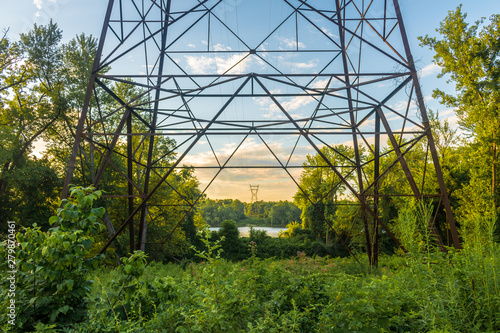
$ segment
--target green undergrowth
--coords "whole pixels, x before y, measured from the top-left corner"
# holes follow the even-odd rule
[[[311,258],[299,253],[297,258],[288,260],[259,259],[254,256],[248,260],[235,263],[220,259],[216,252],[202,254],[207,261],[182,265],[153,263],[145,267],[145,255],[139,252],[124,260],[123,266],[112,271],[102,269],[92,272],[91,277],[94,281],[90,297],[91,303],[86,322],[74,326],[71,332],[345,332],[494,332],[500,331],[500,295],[499,288],[500,250],[498,245],[487,253],[472,249],[446,255],[432,251],[423,256],[396,255],[381,258],[379,268],[370,269],[366,262],[357,263],[353,258]]]
[[[353,257],[310,257],[299,251],[292,259],[260,258],[258,254],[267,243],[257,237],[247,244],[247,260],[229,261],[220,255],[222,250],[232,248],[228,233],[213,239],[207,228],[199,233],[199,248],[192,247],[198,262],[184,261],[180,264],[148,263],[147,255],[139,251],[121,259],[121,265],[113,269],[104,266],[101,255],[92,255],[93,238],[103,229],[98,220],[104,213],[103,208],[93,208],[93,202],[102,194],[92,188],[72,188],[70,197],[50,221],[58,225],[43,233],[37,226],[22,229],[17,235],[15,290],[15,325],[8,324],[6,312],[0,313],[2,331],[21,332],[351,332],[500,332],[500,244],[494,241],[495,219],[476,218],[469,223],[469,233],[460,252],[449,248],[446,254],[438,250],[431,240],[428,227],[430,207],[416,202],[402,208],[398,217],[398,235],[408,252],[381,256],[378,267],[371,269],[364,254]],[[0,304],[4,310],[11,302],[12,284],[5,273],[9,270],[5,261],[1,265]],[[10,250],[6,243],[0,243],[0,255],[5,258]]]

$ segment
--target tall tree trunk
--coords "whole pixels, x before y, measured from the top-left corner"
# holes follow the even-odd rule
[[[93,145],[92,144],[88,146],[90,146],[89,157],[89,169],[91,179],[90,179],[92,184],[94,183],[95,177],[95,155],[94,157],[95,150]],[[106,207],[105,212],[105,213],[103,217],[108,233],[109,237],[112,237],[116,232],[111,220],[111,219],[108,211]],[[115,250],[115,257],[117,265],[120,265],[120,257],[116,246],[116,242],[113,242],[112,245]],[[92,137],[90,137],[90,140],[92,140]]]
[[[4,179],[0,179],[0,197],[2,197],[6,191],[7,187],[7,181]],[[0,176],[5,177],[9,169],[9,162],[8,162],[4,164],[2,172],[0,175]]]
[[[493,142],[492,151],[492,176],[491,191],[493,198],[494,206],[495,210],[495,212],[498,206],[497,202],[498,202],[497,198],[496,183],[496,167],[497,151],[496,142]]]
[[[110,217],[108,210],[106,208],[103,218],[104,221],[110,237],[111,237],[115,234],[115,230]],[[117,264],[118,265],[120,265],[120,257],[117,250],[115,241],[114,243],[113,241],[113,246],[115,249],[115,256]]]
[[[147,224],[145,220],[144,222],[142,232],[139,236],[140,238],[140,245],[139,249],[144,252],[145,252],[145,248],[147,231]],[[145,217],[147,214],[147,207],[145,208],[146,212]],[[143,218],[146,219],[146,217]]]

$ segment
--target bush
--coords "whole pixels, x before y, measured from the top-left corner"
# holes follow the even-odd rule
[[[32,228],[23,228],[16,236],[18,246],[16,252],[16,307],[17,319],[14,327],[4,325],[4,329],[13,328],[25,331],[33,328],[38,322],[38,327],[48,324],[54,324],[58,326],[66,326],[83,320],[86,315],[87,304],[86,299],[92,283],[86,276],[90,268],[95,267],[103,256],[87,257],[93,244],[93,238],[103,227],[97,220],[103,216],[104,208],[92,208],[93,202],[100,197],[101,192],[90,188],[75,187],[70,190],[70,199],[62,201],[64,208],[57,209],[57,215],[50,218],[49,223],[58,225],[43,233],[38,225],[34,224]],[[8,287],[9,281],[2,277],[2,287],[0,296],[2,309],[6,309],[9,299],[6,294]],[[4,272],[10,270],[7,266],[7,261],[2,261],[0,269]],[[6,312],[2,311],[0,315],[3,324],[7,323]],[[7,257],[5,244],[2,244],[0,256]]]
[[[222,257],[232,260],[241,260],[247,257],[246,250],[239,236],[239,231],[235,221],[231,220],[226,220],[222,222],[221,227],[218,232],[218,236],[221,240],[221,245],[223,250]]]

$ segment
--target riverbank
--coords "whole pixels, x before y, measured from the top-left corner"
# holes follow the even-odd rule
[[[268,226],[239,226],[238,229],[240,237],[249,237],[250,231],[252,227],[254,230],[265,231],[267,235],[274,238],[278,237],[280,231],[288,230],[287,229],[287,228],[283,226],[284,227]],[[209,230],[212,231],[219,231],[221,227],[210,227]]]

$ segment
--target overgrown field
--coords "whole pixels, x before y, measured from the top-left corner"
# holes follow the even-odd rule
[[[400,237],[408,252],[381,257],[378,268],[371,268],[362,252],[348,258],[310,257],[299,251],[293,259],[259,258],[258,254],[267,242],[249,241],[247,250],[248,259],[232,262],[220,257],[225,237],[213,240],[206,227],[199,235],[200,245],[194,249],[198,262],[184,261],[179,264],[148,263],[146,254],[139,251],[121,259],[122,264],[115,268],[107,266],[102,255],[95,255],[94,238],[104,227],[98,222],[104,213],[104,208],[91,208],[102,193],[91,188],[74,187],[71,191],[72,199],[49,220],[58,226],[45,233],[40,227],[24,228],[16,235],[15,249],[7,242],[0,243],[0,258],[14,252],[16,260],[15,281],[10,280],[8,259],[0,263],[0,327],[4,331],[35,332],[496,332],[500,331],[500,244],[495,242],[491,223],[488,233],[471,232],[461,251],[451,250],[446,254],[437,250],[428,232],[420,232],[422,225],[420,215],[407,210],[400,211]],[[15,304],[14,311],[9,310],[13,299]]]
[[[139,253],[130,258],[118,269],[111,271],[104,269],[94,271],[90,275],[93,281],[88,318],[84,323],[73,326],[73,332],[297,332],[500,332],[500,252],[497,246],[495,250],[486,254],[471,250],[443,255],[437,252],[428,257],[395,256],[382,258],[379,268],[370,271],[366,262],[358,263],[352,259],[310,258],[301,255],[291,260],[261,260],[254,258],[237,264],[214,258],[197,264],[175,265],[151,264],[144,269],[144,256]]]

